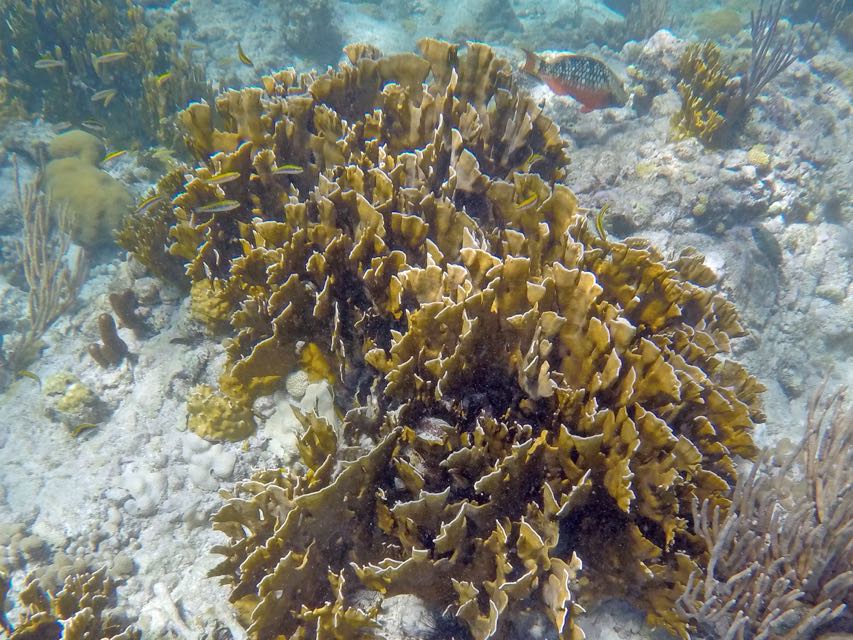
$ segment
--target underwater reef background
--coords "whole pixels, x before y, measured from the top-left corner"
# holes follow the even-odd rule
[[[0,638],[295,638],[838,639],[853,635],[853,412],[843,390],[853,384],[852,7],[844,0],[685,0],[384,2],[241,0],[0,0],[0,469]]]

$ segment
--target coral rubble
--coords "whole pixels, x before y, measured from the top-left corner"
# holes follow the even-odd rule
[[[370,45],[348,46],[349,63],[319,76],[283,71],[263,78],[263,87],[225,92],[212,106],[195,103],[179,116],[200,166],[158,191],[160,220],[174,220],[168,231],[169,253],[182,259],[193,287],[206,287],[230,307],[231,336],[219,392],[242,408],[279,387],[296,368],[333,382],[342,425],[298,413],[305,429],[299,445],[304,471],[266,470],[239,484],[214,521],[228,540],[214,550],[225,558],[214,571],[233,587],[231,599],[248,620],[250,638],[369,636],[376,611],[360,608],[352,594],[360,586],[384,595],[410,593],[454,613],[474,638],[499,637],[512,629],[518,613],[534,609],[549,619],[561,638],[583,638],[576,621],[583,600],[622,594],[644,608],[653,623],[687,633],[673,606],[690,575],[704,563],[705,543],[690,530],[691,503],[698,499],[725,510],[736,474],[733,456],[754,456],[751,429],[761,419],[760,384],[728,356],[730,338],[744,334],[732,306],[711,288],[716,279],[694,251],[669,260],[643,241],[610,242],[589,230],[573,193],[561,184],[568,158],[556,127],[514,83],[510,67],[483,44],[464,49],[428,38],[420,43],[422,54],[383,56]],[[132,226],[125,234],[128,245],[146,251]]]

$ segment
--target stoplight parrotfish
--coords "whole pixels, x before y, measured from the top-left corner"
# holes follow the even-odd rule
[[[621,81],[611,69],[599,59],[585,55],[565,54],[546,60],[525,49],[526,59],[521,70],[543,81],[556,95],[568,95],[582,104],[581,111],[585,113],[593,110],[615,106],[622,106],[626,103],[628,95]]]

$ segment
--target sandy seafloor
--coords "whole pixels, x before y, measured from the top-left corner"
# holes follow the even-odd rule
[[[190,388],[204,382],[215,384],[223,358],[221,345],[203,338],[178,292],[117,252],[102,254],[92,267],[79,304],[46,333],[46,349],[31,369],[43,380],[58,372],[71,372],[103,400],[107,419],[76,439],[49,415],[49,403],[34,380],[22,377],[0,397],[0,564],[13,568],[13,585],[20,586],[26,572],[52,565],[53,576],[77,562],[95,566],[106,563],[119,582],[119,601],[137,620],[147,638],[243,638],[227,600],[227,589],[204,575],[218,561],[207,550],[220,540],[207,521],[222,502],[216,490],[248,476],[253,468],[287,465],[296,459],[293,444],[297,428],[289,403],[329,408],[330,390],[314,384],[301,399],[283,393],[257,402],[262,427],[245,443],[211,445],[186,430],[185,399]],[[646,41],[629,43],[619,53],[589,48],[622,72],[628,64],[665,80],[665,89],[642,116],[629,106],[583,114],[572,98],[559,98],[531,79],[523,80],[569,139],[572,162],[566,182],[591,209],[611,202],[607,225],[613,236],[640,235],[671,253],[689,245],[699,249],[720,277],[720,288],[737,306],[750,335],[734,342],[735,355],[766,385],[767,423],[759,429],[758,442],[768,445],[801,434],[808,394],[829,374],[831,386],[853,383],[853,208],[850,197],[853,128],[849,71],[853,57],[833,38],[817,56],[796,63],[767,88],[735,148],[710,151],[694,140],[668,141],[670,116],[679,106],[673,71],[686,40],[663,30]],[[176,7],[190,15],[186,36],[206,46],[210,76],[252,82],[254,72],[229,60],[240,41],[262,71],[292,64],[306,70],[316,62],[293,54],[273,37],[282,6],[271,0],[189,0]],[[472,3],[463,1],[439,12],[435,4],[414,0],[383,13],[375,4],[341,3],[335,7],[345,41],[368,41],[389,52],[411,48],[421,35],[453,37]],[[106,295],[129,288],[136,292],[152,336],[139,341],[125,328],[119,332],[137,358],[114,369],[102,369],[86,354],[86,346],[97,339],[96,315],[110,310]],[[608,603],[579,621],[591,639],[665,638],[644,625],[641,614],[620,603]],[[50,123],[11,123],[0,131],[0,216],[15,216],[9,152],[51,137]],[[383,616],[388,638],[427,637],[431,614],[410,598],[390,598]],[[26,316],[26,294],[0,278],[0,319],[7,325]],[[132,152],[110,169],[139,196],[155,178],[138,167]],[[535,3],[515,3],[516,12],[531,8],[522,26],[532,33],[538,20],[547,20]],[[521,31],[496,48],[517,63],[525,34]],[[771,164],[757,167],[748,151],[760,142]],[[172,343],[173,338],[192,338],[189,345]],[[25,178],[34,169],[21,158]]]

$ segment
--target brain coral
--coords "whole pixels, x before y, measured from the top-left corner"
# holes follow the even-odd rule
[[[706,550],[689,526],[693,498],[727,506],[735,455],[754,456],[751,429],[761,418],[759,384],[727,356],[730,338],[743,334],[732,306],[711,288],[715,277],[692,251],[668,260],[643,241],[610,242],[590,232],[573,193],[560,183],[568,160],[557,128],[514,83],[510,67],[484,45],[457,46],[424,39],[421,53],[384,57],[367,45],[347,48],[351,63],[318,76],[285,71],[263,78],[263,88],[226,92],[215,105],[194,104],[180,116],[200,165],[166,199],[159,218],[171,220],[170,251],[185,260],[191,281],[210,281],[233,306],[227,366],[220,380],[221,393],[245,403],[281,384],[309,343],[334,372],[336,399],[345,418],[338,428],[307,414],[299,447],[304,469],[262,471],[237,487],[214,521],[228,540],[214,550],[225,558],[214,572],[233,586],[232,600],[248,618],[250,638],[360,637],[373,635],[376,611],[357,608],[354,592],[366,588],[385,595],[412,593],[449,612],[477,639],[507,636],[530,610],[546,615],[561,638],[583,638],[576,621],[582,602],[603,596],[625,596],[647,610],[650,621],[687,634],[672,607],[693,568],[706,562]]]
[[[83,131],[72,130],[55,137],[50,144],[51,161],[45,166],[46,186],[55,200],[67,203],[70,216],[72,235],[75,241],[89,248],[111,241],[113,231],[119,226],[122,216],[131,203],[131,196],[121,183],[96,165],[103,156],[103,143],[97,138]]]

